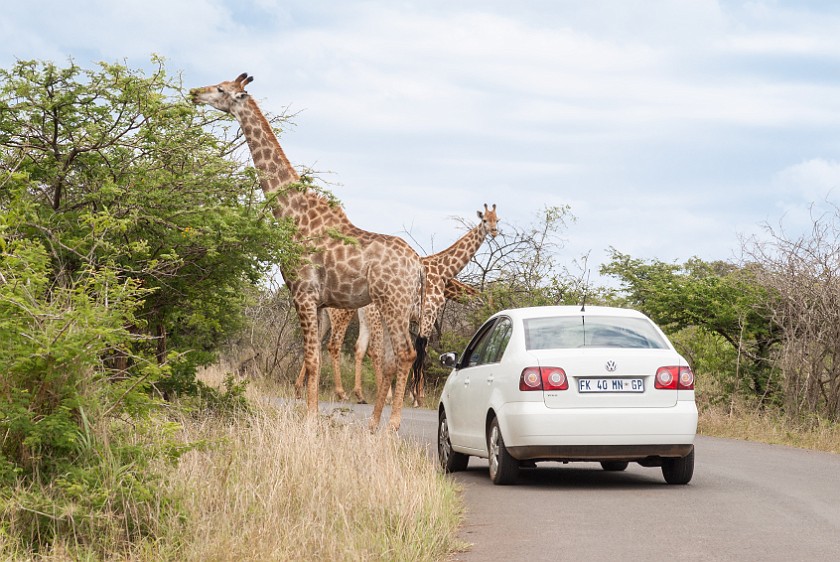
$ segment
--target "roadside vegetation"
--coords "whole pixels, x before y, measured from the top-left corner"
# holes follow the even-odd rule
[[[167,76],[162,61],[155,59],[151,75],[113,63],[93,69],[25,61],[0,72],[0,455],[0,560],[165,560],[232,559],[319,559],[440,559],[450,549],[459,522],[460,500],[451,482],[436,474],[425,452],[387,436],[371,436],[352,426],[305,419],[300,411],[270,407],[244,396],[244,385],[229,378],[227,385],[213,387],[196,378],[197,368],[215,362],[225,343],[243,337],[251,323],[247,313],[262,299],[260,285],[273,265],[299,256],[290,225],[276,222],[241,151],[241,140],[218,115],[206,117],[187,102],[181,84]]]
[[[436,471],[428,450],[384,432],[372,434],[340,414],[309,420],[289,397],[300,366],[301,346],[296,317],[285,287],[272,276],[274,264],[300,258],[292,225],[274,220],[236,127],[218,113],[204,114],[187,103],[183,88],[155,58],[151,74],[108,63],[91,70],[27,60],[0,72],[0,472],[0,560],[442,560],[463,546],[456,540],[463,509],[456,484]],[[840,452],[840,212],[818,215],[808,236],[793,238],[768,227],[764,237],[744,241],[739,261],[667,263],[635,259],[616,250],[600,273],[614,278],[617,289],[590,285],[586,255],[560,262],[564,236],[575,220],[569,207],[540,208],[529,225],[508,224],[493,242],[485,245],[459,279],[480,291],[473,299],[447,303],[428,345],[426,406],[433,407],[446,371],[434,360],[441,351],[460,351],[487,315],[506,307],[548,304],[615,304],[641,309],[665,329],[696,371],[702,433]],[[322,398],[332,399],[332,377],[323,361]],[[374,398],[373,374],[366,368],[366,396]],[[345,351],[351,352],[356,328],[351,325]],[[343,374],[349,384],[353,362],[347,357]]]

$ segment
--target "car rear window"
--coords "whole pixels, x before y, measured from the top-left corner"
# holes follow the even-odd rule
[[[599,317],[565,316],[528,319],[524,321],[525,342],[527,350],[597,347],[624,348],[643,348],[666,349],[668,345],[649,320],[642,318],[597,316]]]

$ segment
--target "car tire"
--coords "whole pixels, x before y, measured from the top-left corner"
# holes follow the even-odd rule
[[[694,469],[694,448],[692,447],[691,451],[686,457],[678,458],[663,458],[661,468],[663,476],[667,483],[673,485],[684,485],[689,483],[692,478]]]
[[[497,418],[493,418],[488,431],[487,438],[489,458],[489,473],[492,482],[497,485],[505,485],[514,483],[517,478],[519,470],[519,462],[511,456],[505,446]]]
[[[441,410],[439,417],[438,432],[438,458],[440,465],[444,472],[448,473],[462,471],[466,469],[469,461],[469,455],[462,454],[453,450],[449,434],[447,420],[445,411]]]
[[[604,461],[600,463],[604,471],[617,471],[615,472],[623,471],[629,466],[629,462],[625,461]]]

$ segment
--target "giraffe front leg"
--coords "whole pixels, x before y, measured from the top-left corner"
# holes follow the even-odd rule
[[[301,400],[304,396],[303,391],[303,386],[306,381],[306,364],[307,363],[303,362],[299,375],[294,384],[295,390],[295,397]]]
[[[335,393],[339,399],[343,401],[347,399],[347,394],[343,388],[341,372],[341,342],[339,341],[337,345],[334,345],[335,338],[331,337],[329,344],[329,351],[331,358],[334,380],[334,385]]]
[[[382,384],[378,385],[373,411],[369,423],[369,428],[371,432],[375,432],[379,425],[381,419],[381,415],[385,405],[385,400],[387,392],[387,387],[390,386],[390,381],[391,377],[390,373],[387,375],[383,373],[382,380]]]
[[[397,362],[398,367],[391,410],[391,415],[389,421],[389,428],[394,432],[398,431],[401,424],[401,412],[404,401],[408,376],[416,354],[412,346],[406,341],[400,350],[396,350]]]
[[[318,397],[320,366],[320,338],[317,311],[314,301],[295,302],[297,309],[304,342],[304,364],[306,375],[307,391],[306,395],[307,411],[308,415],[316,415],[318,411]]]
[[[319,396],[318,395],[319,386],[320,358],[318,352],[305,358],[305,362],[307,373],[307,390],[306,395],[307,413],[311,415],[316,415],[318,411]]]
[[[392,382],[397,372],[398,366],[391,348],[392,343],[388,340],[383,341],[386,348],[380,356],[378,360],[374,359],[374,366],[379,365],[379,369],[377,373],[378,381],[376,395],[376,399],[370,422],[370,427],[371,431],[375,431],[379,424],[389,390]]]

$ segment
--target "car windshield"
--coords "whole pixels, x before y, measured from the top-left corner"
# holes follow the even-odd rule
[[[545,349],[557,349],[595,347],[626,348],[643,348],[666,349],[667,344],[655,329],[651,322],[644,318],[599,316],[584,317],[584,315],[537,318],[524,320],[526,350]]]

